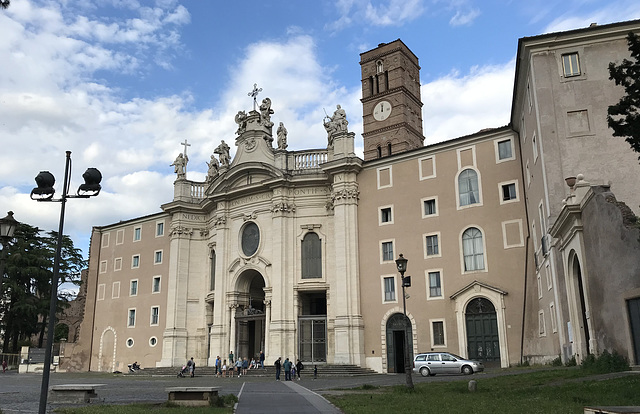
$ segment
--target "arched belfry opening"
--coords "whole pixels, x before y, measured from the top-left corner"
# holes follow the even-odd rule
[[[260,350],[264,350],[265,340],[266,317],[265,306],[265,281],[262,275],[257,271],[252,268],[243,272],[239,277],[236,284],[237,300],[237,307],[235,307],[236,340],[236,344],[235,348],[237,357],[246,358],[258,357]]]

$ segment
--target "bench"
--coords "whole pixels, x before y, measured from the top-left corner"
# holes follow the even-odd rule
[[[49,401],[54,404],[79,404],[91,402],[91,398],[97,398],[96,388],[103,386],[105,384],[63,384],[49,387]]]
[[[603,406],[599,407],[584,407],[584,414],[636,414],[640,413],[640,406]]]
[[[188,387],[174,387],[166,388],[166,392],[168,392],[168,401],[171,403],[182,406],[206,406],[215,405],[218,398],[218,387]]]

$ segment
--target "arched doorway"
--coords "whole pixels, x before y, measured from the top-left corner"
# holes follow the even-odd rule
[[[470,300],[466,308],[465,314],[467,337],[467,344],[468,358],[483,361],[500,361],[500,347],[496,311],[492,302],[485,298],[480,297]]]
[[[405,373],[405,349],[408,349],[409,355],[409,359],[412,360],[412,343],[407,348],[405,345],[408,340],[407,338],[412,338],[412,327],[407,318],[402,313],[396,313],[389,318],[386,325],[387,366],[387,373]]]
[[[264,294],[265,283],[264,279],[258,271],[254,270],[244,271],[238,280],[237,288],[238,294],[238,306],[236,310],[235,320],[237,333],[235,349],[238,358],[247,358],[258,357],[260,350],[264,350],[265,336],[265,292]]]
[[[103,332],[100,338],[100,345],[98,359],[98,371],[103,372],[113,372],[115,369],[116,345],[116,331],[111,327],[107,327]]]
[[[576,283],[578,292],[577,293],[576,301],[578,309],[580,321],[579,332],[580,338],[584,348],[583,348],[587,355],[591,354],[590,343],[590,334],[587,315],[587,307],[585,299],[585,293],[580,264],[577,255],[573,256],[572,273]]]

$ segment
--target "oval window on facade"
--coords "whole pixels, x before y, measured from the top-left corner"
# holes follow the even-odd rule
[[[260,238],[260,233],[257,224],[253,222],[249,222],[242,228],[241,237],[241,245],[242,251],[245,256],[253,256],[257,251],[259,246]]]

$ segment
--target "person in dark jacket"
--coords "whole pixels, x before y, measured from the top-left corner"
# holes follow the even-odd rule
[[[282,366],[281,361],[281,357],[280,357],[275,361],[274,365],[276,369],[276,380],[279,381],[280,379],[280,374]]]

